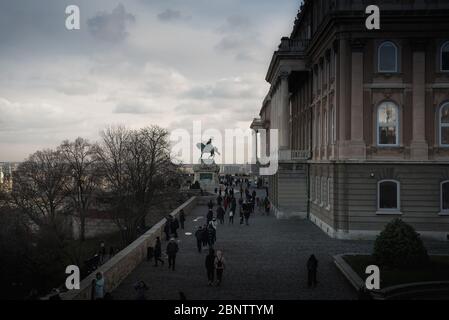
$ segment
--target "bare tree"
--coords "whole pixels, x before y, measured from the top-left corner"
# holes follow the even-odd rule
[[[103,142],[97,150],[97,155],[103,169],[110,195],[109,199],[114,202],[114,217],[122,233],[124,242],[129,242],[135,239],[137,232],[138,226],[142,225],[150,207],[161,195],[168,191],[168,181],[177,173],[170,159],[169,136],[167,131],[157,126],[153,126],[137,130],[131,130],[121,127],[114,127],[106,129],[102,134]]]
[[[25,213],[34,224],[41,228],[48,228],[54,232],[59,236],[64,236],[61,227],[61,222],[59,214],[63,209],[63,204],[65,197],[64,187],[66,180],[67,166],[62,160],[60,152],[52,150],[37,151],[24,162],[20,164],[14,174],[14,184],[11,196],[15,205]]]
[[[98,182],[97,168],[92,145],[89,141],[82,138],[78,138],[72,142],[65,140],[58,149],[61,153],[62,159],[68,166],[68,178],[65,185],[67,197],[72,200],[69,203],[71,211],[79,220],[80,226],[80,241],[85,241],[85,224],[88,211],[93,201],[94,195]]]

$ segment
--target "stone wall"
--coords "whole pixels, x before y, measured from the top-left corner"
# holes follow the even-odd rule
[[[163,229],[166,219],[164,218],[143,235],[113,257],[98,269],[83,280],[80,285],[80,290],[74,290],[60,294],[63,300],[91,300],[91,283],[97,272],[103,273],[105,280],[105,292],[112,292],[138,265],[146,259],[147,251],[147,247],[154,246],[157,236],[161,237],[163,233]],[[169,214],[173,216],[177,217],[182,208],[187,216],[192,210],[197,206],[198,197],[193,197]]]

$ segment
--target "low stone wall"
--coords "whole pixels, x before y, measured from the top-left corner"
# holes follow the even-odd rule
[[[80,285],[80,290],[74,290],[63,293],[60,295],[63,300],[91,300],[91,283],[97,272],[102,272],[105,278],[105,292],[112,292],[140,263],[146,259],[147,251],[147,247],[154,246],[157,236],[162,237],[164,227],[166,220],[165,217],[144,234],[124,249],[118,253],[98,269],[83,280]],[[177,217],[182,208],[187,216],[192,210],[197,206],[198,197],[192,197],[179,207],[170,213],[170,215]]]

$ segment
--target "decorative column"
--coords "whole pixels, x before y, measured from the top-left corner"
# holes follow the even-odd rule
[[[279,149],[289,149],[290,141],[289,137],[290,119],[290,97],[288,80],[289,74],[288,72],[281,72],[280,77],[280,86],[279,88],[281,97],[280,106],[281,125],[280,126],[280,142]]]
[[[348,62],[348,56],[349,52],[348,47],[349,47],[347,39],[340,39],[338,43],[339,48],[338,51],[339,56],[338,59],[338,90],[337,94],[338,104],[337,114],[338,118],[338,156],[340,160],[346,158],[348,141],[346,133],[346,129],[349,124],[350,118],[348,117],[349,107],[349,97],[348,72],[350,65]]]
[[[423,41],[417,41],[412,43],[413,57],[413,82],[412,95],[413,107],[412,105],[413,113],[413,119],[412,138],[410,154],[413,160],[428,160],[428,144],[425,137],[425,129],[426,125],[425,120],[425,83],[426,43]]]
[[[364,65],[364,42],[358,39],[351,42],[351,55],[352,59],[351,74],[351,108],[350,112],[351,118],[351,139],[349,147],[349,153],[347,156],[352,159],[366,159],[366,144],[363,137],[364,121],[363,95],[364,87],[364,76],[363,71]]]

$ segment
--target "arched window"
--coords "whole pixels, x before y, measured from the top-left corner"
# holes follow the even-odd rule
[[[449,41],[445,43],[444,43],[441,48],[441,60],[440,58],[441,71],[445,72],[449,72]]]
[[[441,213],[445,214],[449,214],[449,180],[445,181],[444,180],[441,184]]]
[[[393,42],[387,41],[381,44],[378,49],[378,71],[388,73],[394,72],[398,72],[398,50],[396,46]]]
[[[400,208],[400,182],[393,180],[383,180],[378,182],[378,210],[385,211],[398,211]]]
[[[444,147],[449,147],[449,102],[446,102],[441,106],[439,114],[440,139],[440,145]]]
[[[399,145],[399,131],[398,108],[395,103],[389,101],[383,103],[379,105],[377,113],[377,144],[380,146],[395,146]]]

